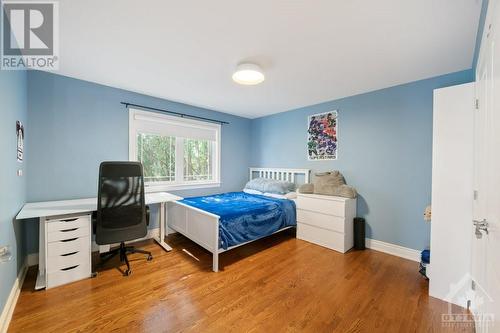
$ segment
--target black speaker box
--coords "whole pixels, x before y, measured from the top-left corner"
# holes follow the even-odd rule
[[[366,223],[364,218],[356,217],[353,222],[354,228],[354,248],[360,250],[364,250],[365,248],[365,225]]]

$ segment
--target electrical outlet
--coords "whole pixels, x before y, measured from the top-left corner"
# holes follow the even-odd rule
[[[0,263],[10,261],[12,258],[11,250],[9,245],[4,246],[0,247]]]
[[[17,176],[21,177],[22,175],[23,177],[23,170],[22,169],[18,169],[17,172]]]

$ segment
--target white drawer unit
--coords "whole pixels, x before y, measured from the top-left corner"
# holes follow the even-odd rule
[[[45,249],[44,253],[46,265],[44,272],[46,288],[50,288],[87,278],[91,276],[91,214],[83,215],[68,215],[46,219],[42,225],[45,237],[44,241]]]
[[[53,273],[61,271],[65,271],[76,266],[86,266],[88,254],[82,251],[75,251],[67,254],[57,256],[48,258],[51,263],[48,267],[48,274]]]
[[[74,239],[64,240],[53,242],[47,244],[47,257],[53,257],[58,256],[65,255],[69,253],[76,252],[90,251],[90,247],[91,243],[89,237],[82,237]]]
[[[297,238],[338,251],[344,253],[353,247],[353,220],[356,215],[356,199],[322,195],[298,193],[297,202]]]
[[[47,289],[51,288],[90,277],[90,273],[91,267],[89,263],[81,265],[74,265],[58,270],[54,272],[48,272],[49,279],[47,281]]]
[[[47,230],[49,234],[50,233],[61,231],[66,231],[71,229],[80,228],[86,228],[89,232],[89,226],[90,218],[89,214],[84,216],[62,218],[58,219],[47,220],[48,224]]]

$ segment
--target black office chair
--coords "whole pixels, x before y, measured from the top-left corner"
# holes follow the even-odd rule
[[[96,243],[101,246],[120,242],[120,247],[109,252],[101,255],[101,262],[104,263],[116,255],[120,254],[120,261],[126,263],[127,269],[123,274],[127,276],[131,274],[131,269],[126,253],[146,253],[148,262],[153,259],[151,252],[138,249],[132,246],[125,246],[125,241],[141,238],[147,235],[148,214],[145,203],[145,196],[142,164],[138,162],[104,162],[100,164],[98,192],[98,204],[96,218]]]

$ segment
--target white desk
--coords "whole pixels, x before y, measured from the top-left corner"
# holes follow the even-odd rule
[[[42,224],[49,217],[60,216],[83,213],[90,213],[97,210],[97,198],[57,201],[30,203],[25,204],[16,217],[17,220],[25,219],[38,218]],[[156,242],[167,251],[173,250],[164,240],[168,230],[166,207],[167,202],[180,200],[183,198],[166,192],[159,192],[157,193],[147,193],[145,196],[146,205],[155,204],[160,204],[159,217],[159,237],[155,237]],[[45,269],[46,265],[45,250],[45,231],[40,227],[39,240],[39,270],[35,289],[41,289],[45,288]]]

